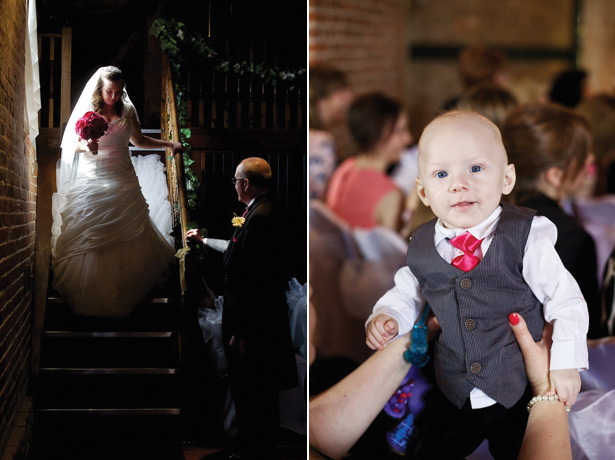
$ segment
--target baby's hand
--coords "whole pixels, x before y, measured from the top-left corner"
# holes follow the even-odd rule
[[[557,393],[560,400],[568,407],[573,406],[579,393],[581,385],[581,381],[579,373],[576,369],[560,369],[550,371],[550,379],[552,388],[554,388]]]
[[[398,322],[390,316],[383,314],[378,315],[368,324],[366,342],[369,348],[376,350],[382,350],[387,342],[398,334]]]

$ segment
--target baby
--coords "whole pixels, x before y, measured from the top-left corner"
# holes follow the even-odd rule
[[[500,202],[502,196],[511,193],[516,179],[514,165],[509,164],[498,128],[486,118],[473,112],[453,111],[437,117],[425,129],[419,141],[417,192],[425,205],[430,206],[437,218],[416,229],[409,244],[406,266],[395,274],[395,286],[378,301],[366,323],[368,347],[381,350],[389,340],[410,330],[426,304],[432,309],[442,329],[434,348],[435,371],[440,400],[427,406],[433,410],[437,428],[424,430],[425,436],[418,458],[462,458],[472,452],[484,439],[488,439],[491,452],[497,458],[516,458],[524,432],[529,397],[522,357],[508,323],[508,315],[517,311],[525,318],[534,339],[540,341],[544,320],[554,324],[550,366],[551,394],[556,393],[567,406],[573,406],[580,389],[579,369],[588,368],[586,337],[588,325],[587,306],[575,281],[563,266],[554,248],[557,235],[556,227],[547,218],[534,216],[534,211]]]

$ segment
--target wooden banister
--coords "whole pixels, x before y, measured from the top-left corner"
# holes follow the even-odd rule
[[[166,156],[167,178],[173,215],[173,228],[181,233],[181,249],[187,248],[186,234],[189,217],[186,188],[184,177],[184,165],[181,153],[172,153],[171,149],[167,147]],[[163,54],[162,61],[162,93],[161,130],[161,139],[176,142],[180,142],[175,96],[168,57]],[[185,269],[185,262],[182,256],[180,260],[180,279],[182,292],[186,292]]]

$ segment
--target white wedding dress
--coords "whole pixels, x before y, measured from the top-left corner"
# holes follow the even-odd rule
[[[63,162],[59,167],[58,193],[53,196],[52,263],[54,287],[78,314],[106,317],[125,317],[143,300],[158,281],[162,280],[174,256],[174,249],[169,234],[171,230],[171,209],[168,201],[162,163],[157,156],[131,158],[128,145],[133,128],[134,106],[126,102],[121,117],[111,122],[105,135],[99,139],[99,149],[96,155],[91,152],[75,154],[76,159],[70,166],[63,155]],[[140,178],[150,198],[147,204],[134,168],[139,170]],[[66,179],[69,170],[71,179]],[[156,223],[150,218],[150,212]]]

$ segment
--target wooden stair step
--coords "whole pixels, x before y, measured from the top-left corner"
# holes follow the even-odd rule
[[[175,335],[175,331],[54,331],[44,330],[43,336],[50,339],[57,338],[170,338]]]
[[[121,367],[150,368],[154,367],[165,368],[175,368],[179,366],[179,344],[175,333],[155,333],[150,336],[135,337],[134,334],[97,333],[105,336],[93,336],[89,333],[71,333],[62,334],[44,334],[41,355],[41,368],[110,368]]]
[[[156,408],[179,407],[181,395],[179,377],[175,369],[123,368],[75,368],[53,369],[43,368],[39,375],[37,397],[34,408],[78,409],[135,408]]]
[[[46,331],[71,330],[76,331],[107,331],[111,332],[124,331],[168,331],[176,329],[178,312],[177,306],[170,298],[161,297],[152,299],[148,304],[140,306],[130,315],[124,318],[103,318],[83,316],[75,314],[69,306],[60,298],[50,297],[48,303],[43,328]]]
[[[116,407],[112,405],[91,405],[88,408],[84,403],[84,407],[75,407],[67,404],[66,406],[55,405],[52,407],[38,406],[33,409],[34,413],[61,414],[71,414],[75,415],[79,414],[98,415],[181,415],[181,408],[178,404],[157,406],[153,405],[134,406],[128,405],[121,407]]]
[[[43,374],[82,374],[93,375],[97,374],[104,375],[173,375],[177,373],[177,368],[141,368],[127,367],[105,368],[94,368],[74,367],[72,368],[64,367],[62,368],[41,368],[40,371]]]
[[[180,448],[181,416],[178,407],[122,408],[109,407],[93,409],[40,409],[35,411],[33,437],[33,446],[28,460],[48,460],[52,459],[71,460],[133,460],[137,459],[160,460],[182,460]]]
[[[55,414],[92,415],[113,415],[117,416],[138,415],[180,415],[180,408],[172,407],[158,408],[154,407],[148,408],[115,408],[109,407],[107,408],[39,408],[35,409],[35,412],[40,413]]]
[[[47,297],[47,304],[62,304],[66,305],[66,301],[60,297],[56,295],[51,295]],[[155,297],[148,301],[148,303],[161,304],[166,304],[171,302],[171,299],[167,297]]]

